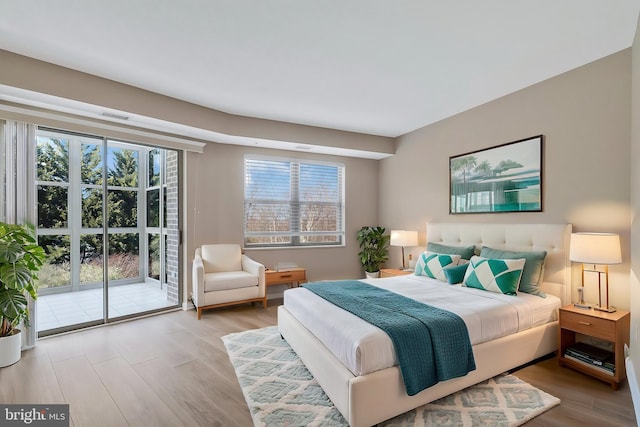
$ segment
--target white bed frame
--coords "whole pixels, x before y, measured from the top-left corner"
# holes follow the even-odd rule
[[[352,427],[364,427],[373,425],[534,360],[557,350],[558,346],[558,326],[557,321],[530,329],[516,334],[473,346],[473,351],[477,368],[465,376],[442,382],[413,396],[407,396],[398,366],[355,377],[312,333],[299,323],[283,305],[278,308],[278,327],[281,334],[295,351],[335,405]],[[570,262],[568,258],[571,224],[511,224],[427,223],[427,241],[459,246],[475,245],[479,248],[484,245],[499,249],[526,251],[546,250],[543,290],[560,298],[563,305],[569,303],[571,294]]]

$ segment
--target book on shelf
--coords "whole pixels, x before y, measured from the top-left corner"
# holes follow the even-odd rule
[[[615,367],[611,363],[607,363],[604,365],[597,365],[592,363],[588,361],[583,360],[577,357],[575,357],[568,353],[565,353],[564,358],[568,359],[601,372],[607,375],[613,376],[615,373]]]
[[[597,365],[602,365],[613,357],[613,352],[581,342],[576,342],[567,348],[566,352],[574,356],[579,357],[587,361]]]
[[[604,362],[594,361],[580,354],[577,354],[568,349],[567,350],[564,356],[570,356],[574,358],[594,366],[601,367],[606,368],[604,369],[614,370],[614,364],[608,360]]]
[[[596,360],[591,358],[587,356],[582,353],[573,351],[570,347],[566,349],[565,354],[567,354],[584,361],[595,365],[602,366],[605,362],[601,360]]]

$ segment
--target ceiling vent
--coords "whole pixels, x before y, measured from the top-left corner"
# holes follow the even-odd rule
[[[125,115],[114,113],[106,112],[102,112],[101,114],[102,116],[114,119],[122,120],[124,121],[129,120],[130,117]]]

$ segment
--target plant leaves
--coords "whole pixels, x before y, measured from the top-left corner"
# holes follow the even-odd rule
[[[47,259],[44,249],[37,244],[35,227],[31,224],[19,225],[0,222],[0,322],[2,326],[1,336],[12,333],[14,328],[21,322],[28,326],[29,316],[26,293],[35,299],[37,295],[35,279],[37,279],[36,273]]]
[[[0,265],[0,282],[8,288],[22,290],[30,284],[32,280],[32,272],[27,266],[19,264],[13,265]]]
[[[28,315],[26,310],[27,306],[27,300],[24,294],[14,289],[9,288],[0,289],[0,317],[10,319],[11,323],[16,324],[21,320],[23,320]]]

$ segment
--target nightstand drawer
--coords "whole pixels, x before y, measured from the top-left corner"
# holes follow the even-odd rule
[[[270,270],[266,271],[266,284],[269,285],[275,284],[294,283],[298,284],[306,281],[306,270],[302,268],[298,268],[287,271],[278,271]]]
[[[305,271],[301,270],[296,271],[292,271],[280,272],[270,273],[273,277],[274,280],[282,281],[286,280],[293,281],[298,281],[305,280]]]
[[[562,310],[560,320],[561,328],[568,329],[576,332],[614,342],[616,339],[616,322],[605,319],[569,312]]]

